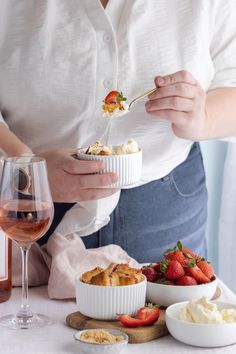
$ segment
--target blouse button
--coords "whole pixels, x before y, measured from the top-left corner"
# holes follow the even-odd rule
[[[111,40],[111,36],[108,34],[104,34],[103,39],[105,43],[109,43]]]
[[[104,87],[109,88],[111,88],[112,84],[112,80],[108,79],[105,79],[103,82]]]

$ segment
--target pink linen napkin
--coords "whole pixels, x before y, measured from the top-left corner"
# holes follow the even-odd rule
[[[117,245],[110,245],[94,249],[86,249],[80,237],[75,233],[64,236],[56,231],[50,238],[47,244],[41,248],[38,244],[34,244],[31,248],[29,255],[29,286],[38,286],[48,283],[48,293],[50,298],[55,299],[75,298],[75,277],[97,266],[106,267],[112,262],[119,263],[128,263],[130,266],[140,268],[139,264]],[[19,247],[14,244],[13,247],[13,286],[21,286],[21,263]]]
[[[106,268],[111,262],[118,263],[127,263],[133,267],[139,267],[138,263],[117,245],[110,245],[94,249],[86,249],[80,237],[85,237],[109,223],[110,215],[118,203],[120,195],[120,190],[114,194],[108,197],[96,200],[86,201],[77,203],[66,213],[53,234],[42,248],[37,244],[33,245],[29,253],[29,286],[38,286],[48,283],[48,292],[50,298],[60,299],[75,298],[75,277],[98,266]],[[21,264],[19,247],[14,244],[13,251],[13,285],[17,286],[21,286]]]

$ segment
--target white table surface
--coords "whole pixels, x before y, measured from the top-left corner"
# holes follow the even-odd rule
[[[29,292],[32,311],[47,314],[54,321],[52,325],[40,329],[28,330],[11,330],[0,327],[0,354],[75,354],[79,353],[77,343],[73,339],[74,329],[67,327],[65,323],[65,318],[69,313],[77,311],[75,302],[71,300],[49,300],[47,293],[47,287],[43,287],[31,288]],[[236,344],[234,345],[222,348],[198,348],[182,344],[170,336],[166,336],[156,340],[142,344],[129,344],[126,349],[122,351],[122,354],[128,354],[132,353],[139,354],[153,354],[159,353],[172,354],[179,353],[183,354],[200,353],[206,354],[213,353],[236,353]],[[0,304],[0,316],[10,313],[15,313],[18,309],[22,289],[16,288],[13,292],[11,299],[4,303]],[[236,304],[236,296],[221,282],[219,283],[222,293],[219,300],[234,303]]]

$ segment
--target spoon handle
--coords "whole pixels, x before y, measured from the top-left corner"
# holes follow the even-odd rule
[[[131,106],[139,100],[147,96],[157,90],[157,88],[153,88],[155,89],[150,90],[143,94],[139,96],[132,100],[129,104],[129,111],[131,107]]]

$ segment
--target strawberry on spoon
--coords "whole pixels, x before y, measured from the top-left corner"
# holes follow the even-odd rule
[[[118,91],[112,90],[114,91],[109,92],[103,101],[104,103],[102,107],[103,113],[106,116],[119,116],[124,114],[128,112],[129,108],[129,106],[124,102],[128,99],[125,97],[124,97],[123,93]]]
[[[122,92],[116,91],[115,90],[110,92],[109,92],[107,96],[105,97],[104,102],[106,104],[114,104],[118,103],[122,101],[126,101],[128,99],[124,97]]]

